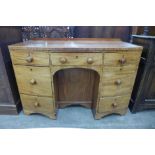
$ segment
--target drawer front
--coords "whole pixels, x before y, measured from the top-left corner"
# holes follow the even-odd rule
[[[138,64],[140,59],[141,53],[142,52],[137,51],[133,52],[135,51],[130,52],[126,51],[128,52],[123,52],[109,53],[105,53],[104,56],[104,65],[111,66],[120,66],[132,64]]]
[[[110,111],[112,112],[119,109],[123,109],[128,107],[130,96],[128,95],[124,96],[112,97],[109,97],[101,98],[99,102],[98,108],[98,112],[101,113],[106,112],[110,112]]]
[[[52,65],[102,65],[102,53],[51,53],[51,59]]]
[[[101,91],[101,95],[102,97],[113,96],[118,96],[126,94],[131,94],[132,90],[135,77],[134,75],[126,76],[127,75],[123,76],[112,76],[108,78],[103,78],[102,86]]]
[[[21,66],[15,65],[14,68],[17,81],[18,86],[20,93],[28,94],[33,95],[48,96],[52,96],[51,79],[50,73],[50,69],[47,67],[39,67],[25,66]]]
[[[54,113],[55,109],[54,111],[55,108],[53,99],[48,97],[40,97],[27,95],[21,94],[20,97],[21,95],[21,99],[24,111],[28,111],[32,113],[39,113],[46,114],[50,114]]]
[[[128,64],[130,65],[122,66],[104,66],[103,73],[104,78],[108,78],[112,76],[125,76],[130,74],[134,75],[132,74],[136,74],[138,66],[139,65],[134,64],[136,65]]]
[[[11,52],[11,56],[13,64],[29,65],[44,66],[49,66],[49,54],[44,52],[40,52],[36,51],[35,53],[35,51],[31,52],[27,51],[11,51],[10,54]]]

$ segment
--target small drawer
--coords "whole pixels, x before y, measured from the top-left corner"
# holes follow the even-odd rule
[[[120,66],[104,66],[103,70],[103,74],[104,78],[108,78],[112,76],[123,76],[136,74],[138,66],[137,64],[133,65],[134,64],[128,64],[130,65]]]
[[[22,105],[25,112],[30,113],[39,113],[50,116],[51,114],[53,117],[53,113],[55,113],[55,111],[54,100],[52,98],[46,97],[41,97],[28,95],[22,94],[20,95],[21,97]]]
[[[52,65],[102,65],[102,53],[51,53],[51,59]]]
[[[101,113],[106,112],[110,112],[110,111],[112,112],[116,110],[121,109],[127,108],[129,103],[130,97],[131,96],[127,95],[125,96],[109,97],[101,98],[98,104],[99,104],[98,107],[98,112]]]
[[[50,69],[47,67],[40,67],[24,66],[14,65],[14,69],[18,86],[20,93],[28,94],[33,95],[48,96],[52,96],[51,80]]]
[[[131,94],[132,91],[135,78],[135,76],[133,75],[126,76],[128,75],[124,76],[115,76],[107,77],[105,78],[104,76],[101,89],[101,95],[102,97],[117,96],[129,94]]]
[[[29,65],[44,66],[49,66],[49,54],[45,52],[31,51],[26,51],[28,50],[22,51],[18,50],[20,51],[12,51],[10,52],[13,64]]]
[[[125,52],[108,53],[104,53],[104,65],[107,66],[120,66],[132,64],[138,64],[140,59],[141,53],[140,51],[134,51],[130,52],[127,51]]]

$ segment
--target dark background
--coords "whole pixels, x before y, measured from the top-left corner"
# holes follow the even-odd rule
[[[147,27],[149,26],[23,26],[15,26],[17,27],[10,26],[3,27],[5,26],[1,27],[0,28],[0,42],[15,42],[18,40],[22,41],[28,40],[34,38],[119,38],[124,41],[129,42],[131,39],[131,34],[136,34],[155,35],[155,27],[153,26]]]

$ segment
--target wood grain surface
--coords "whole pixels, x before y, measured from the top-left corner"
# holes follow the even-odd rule
[[[62,52],[62,50],[65,51],[70,52],[74,52],[74,50],[76,50],[82,52],[93,52],[102,51],[102,52],[106,50],[110,52],[112,51],[110,50],[125,50],[125,51],[129,50],[133,51],[137,50],[141,50],[143,48],[140,46],[134,45],[130,43],[123,42],[119,40],[112,40],[96,39],[98,38],[94,39],[84,38],[86,39],[68,39],[62,40],[58,39],[50,40],[33,40],[27,41],[9,46],[9,49],[15,50],[20,49],[25,49],[42,50],[48,50],[51,52]]]
[[[21,96],[22,104],[23,104],[24,112],[27,114],[36,113],[40,113],[48,116],[54,119],[55,119],[55,109],[54,100],[50,97],[41,97],[28,95],[22,94],[19,96]]]
[[[108,111],[112,113],[116,110],[125,108],[127,107],[129,103],[130,95],[123,95],[125,96],[110,97],[101,98],[100,101],[100,103],[98,107],[98,111],[99,113],[108,112]]]
[[[107,78],[103,78],[102,90],[101,93],[102,97],[113,96],[119,96],[125,94],[131,94],[134,80],[135,79],[135,75],[123,76],[123,78],[120,74],[120,76]],[[118,81],[118,85],[117,83]],[[120,81],[120,85],[119,83]]]
[[[52,53],[51,55],[51,59],[52,65],[63,65],[61,66],[69,65],[73,66],[74,65],[87,65],[85,66],[89,65],[87,66],[94,65],[92,66],[97,65],[101,65],[103,64],[102,61],[103,60],[102,55],[103,57],[102,53]],[[61,62],[61,59],[65,59],[67,61],[63,63],[64,62]],[[89,63],[89,59],[92,59],[92,63]]]
[[[99,83],[99,74],[96,72],[92,70],[79,68],[70,68],[72,69],[61,70],[57,72],[54,76],[54,80],[56,96],[56,100],[58,104],[59,107],[62,108],[69,105],[81,105],[90,108],[92,107],[94,90],[95,87],[98,87]]]
[[[45,52],[41,51],[43,52],[38,52],[27,50],[22,51],[18,50],[16,51],[10,52],[11,54],[12,59],[13,63],[13,64],[17,65],[16,64],[20,65],[18,64],[23,65],[28,65],[43,66],[49,66],[49,54]],[[31,58],[31,61],[28,61],[28,58]]]
[[[134,51],[134,55],[133,52],[127,51],[129,52],[120,52],[122,51],[115,53],[105,53],[104,56],[104,65],[107,66],[120,66],[124,65],[133,64],[137,65],[138,62],[139,64],[139,58],[141,54],[139,51]],[[120,61],[123,59],[125,59],[125,63],[123,64],[122,65]]]
[[[48,96],[52,96],[51,80],[50,69],[47,67],[41,67],[27,66],[23,66],[17,65],[13,67],[16,75],[16,79],[18,84],[18,86],[20,93],[22,93],[32,95]],[[33,80],[35,81],[33,85]],[[31,81],[32,79],[32,83]]]

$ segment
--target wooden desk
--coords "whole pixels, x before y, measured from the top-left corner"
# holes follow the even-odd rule
[[[106,115],[114,113],[121,114],[125,114],[127,110],[139,62],[141,54],[142,47],[123,42],[116,39],[66,39],[53,39],[51,40],[29,41],[9,46],[10,52],[15,73],[25,114],[40,113],[48,116],[54,120],[58,109],[71,105],[75,105],[79,104],[92,109],[95,118],[98,119]]]

